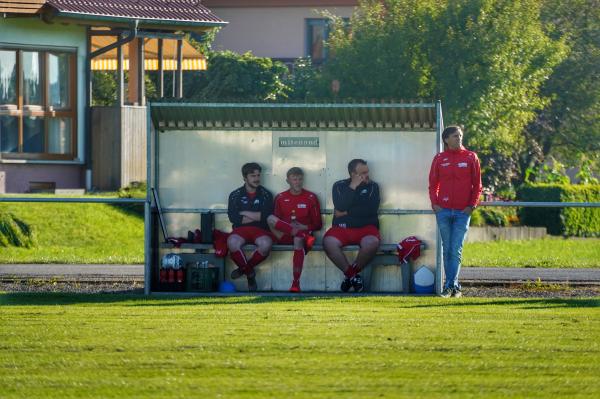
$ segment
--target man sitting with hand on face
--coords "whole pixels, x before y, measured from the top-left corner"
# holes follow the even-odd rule
[[[279,244],[294,244],[293,267],[293,280],[289,292],[300,292],[300,278],[306,253],[312,248],[315,238],[311,233],[322,228],[320,206],[317,196],[313,193],[303,188],[304,172],[298,167],[294,167],[288,170],[286,180],[290,187],[287,191],[278,194],[275,198],[274,214],[268,217],[267,221]]]
[[[323,245],[328,258],[344,273],[345,278],[341,285],[341,291],[346,292],[352,287],[357,292],[363,291],[363,280],[359,273],[375,256],[379,247],[380,240],[378,214],[380,195],[378,184],[370,180],[367,162],[362,159],[354,159],[348,163],[349,178],[334,183],[332,193],[334,208],[334,216],[331,227],[326,233],[323,240]],[[359,245],[360,249],[354,261],[351,265],[343,252],[342,248],[348,245]]]

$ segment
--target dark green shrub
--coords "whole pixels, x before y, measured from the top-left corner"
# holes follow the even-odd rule
[[[487,226],[502,227],[511,225],[511,220],[516,219],[516,215],[514,218],[514,209],[501,208],[497,207],[491,208],[487,207],[485,208],[478,208],[472,213],[471,218],[470,225],[478,227]]]
[[[549,233],[555,235],[594,237],[600,236],[600,208],[532,208],[526,207],[520,209],[519,214],[522,225],[547,227]],[[600,185],[578,185],[556,184],[528,184],[520,187],[517,191],[517,197],[518,201],[533,202],[600,202]]]
[[[146,198],[146,193],[147,187],[146,182],[132,182],[126,187],[118,190],[118,197],[121,198],[142,198],[140,199]]]
[[[485,222],[480,210],[481,209],[475,209],[472,214],[471,217],[470,222],[470,226],[481,227],[485,225]]]
[[[229,51],[215,52],[209,54],[209,67],[206,73],[206,85],[192,99],[196,101],[207,101],[216,102],[230,101],[237,102],[241,101],[254,102],[270,101],[286,99],[290,89],[283,81],[283,77],[288,73],[288,69],[283,63],[264,57],[257,57],[249,52],[242,55]]]

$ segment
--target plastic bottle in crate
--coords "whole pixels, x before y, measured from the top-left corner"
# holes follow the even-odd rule
[[[161,266],[159,274],[159,282],[162,283],[166,283],[168,280],[168,269],[165,267],[163,267]]]

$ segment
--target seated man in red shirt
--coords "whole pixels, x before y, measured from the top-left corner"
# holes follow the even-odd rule
[[[267,221],[279,244],[294,244],[293,267],[293,280],[289,292],[300,292],[299,280],[302,270],[305,255],[312,247],[316,238],[310,233],[322,229],[322,224],[319,200],[315,194],[303,188],[304,172],[299,167],[294,167],[288,170],[286,180],[291,189],[278,194],[275,198],[274,214],[268,217]]]
[[[254,268],[268,256],[271,250],[273,239],[272,233],[268,230],[267,217],[272,214],[273,204],[273,198],[271,193],[260,184],[261,168],[256,162],[243,164],[242,171],[244,185],[230,193],[228,204],[228,216],[233,226],[233,230],[229,236],[227,242],[231,257],[238,267],[231,274],[231,278],[236,279],[243,275],[247,277],[249,291],[257,291],[257,286]],[[246,243],[254,243],[257,248],[250,258],[246,259],[242,246]]]
[[[349,178],[338,181],[333,185],[332,196],[334,207],[334,215],[331,228],[327,231],[323,239],[323,246],[328,257],[344,274],[345,278],[341,285],[340,290],[347,293],[351,287],[357,292],[363,291],[363,279],[359,273],[376,255],[380,241],[378,211],[380,203],[380,194],[378,184],[370,179],[368,166],[366,161],[361,159],[353,159],[348,165]],[[356,258],[351,265],[344,254],[342,248],[348,245],[359,245],[360,249]]]

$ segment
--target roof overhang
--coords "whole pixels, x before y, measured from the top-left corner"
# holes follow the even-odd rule
[[[215,15],[198,0],[181,0],[177,2],[171,2],[167,0],[93,0],[83,1],[61,0],[40,0],[30,1],[10,0],[4,1],[0,0],[0,12],[11,17],[30,17],[37,14],[47,23],[59,23],[76,24],[97,27],[128,28],[132,22],[137,22],[138,29],[168,31],[204,32],[214,28],[229,24]]]
[[[203,32],[216,27],[224,26],[228,22],[202,22],[175,20],[167,20],[125,17],[113,16],[94,15],[78,13],[56,11],[50,14],[44,14],[44,19],[46,22],[69,23],[76,23],[84,25],[97,26],[124,27],[128,27],[132,21],[138,21],[138,25],[139,29],[156,29],[174,31],[194,31]]]
[[[436,103],[409,103],[405,104],[391,103],[354,104],[342,103],[323,104],[257,103],[150,103],[151,117],[155,127],[160,131],[173,130],[241,130],[251,128],[281,130],[367,130],[371,129],[384,130],[401,130],[408,129],[418,131],[422,130],[429,131],[436,129]]]

